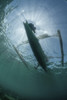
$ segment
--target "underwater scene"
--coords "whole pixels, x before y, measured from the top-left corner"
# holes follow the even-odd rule
[[[67,0],[0,0],[0,100],[22,100],[27,99],[31,100],[40,99],[49,100],[53,99],[60,100],[67,100]]]

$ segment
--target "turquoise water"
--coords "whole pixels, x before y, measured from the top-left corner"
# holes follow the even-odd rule
[[[4,1],[1,0],[0,3],[0,9],[1,13],[0,18],[0,85],[7,93],[20,98],[49,98],[47,99],[54,98],[65,98],[67,94],[67,51],[67,46],[66,48],[67,41],[66,36],[67,38],[67,28],[66,30],[67,24],[67,2],[63,0],[57,0],[59,1],[54,0],[48,1],[50,0],[39,0],[41,1],[35,0],[12,0],[14,1],[8,0]],[[35,57],[34,56],[30,46],[29,43],[25,44],[22,45],[23,42],[27,40],[27,38],[23,25],[24,17],[30,22],[33,22],[36,27],[37,28],[36,33],[37,36],[42,34],[48,33],[46,34],[52,35],[56,34],[58,29],[60,29],[63,41],[64,49],[64,66],[61,65],[61,56],[60,49],[59,40],[57,37],[40,40],[39,41],[42,47],[42,48],[47,55],[49,60],[49,65],[47,66],[49,71],[46,74],[43,69],[42,70],[40,65],[38,69],[35,69],[38,63]],[[16,46],[16,47],[23,57],[27,64],[29,69],[28,70],[22,61],[21,61],[13,47],[12,44]]]

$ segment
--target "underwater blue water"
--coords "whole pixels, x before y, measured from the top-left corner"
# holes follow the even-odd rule
[[[2,87],[8,91],[9,89],[10,91],[10,93],[16,93],[19,97],[26,98],[44,98],[61,97],[65,97],[67,93],[66,94],[67,88],[67,45],[66,47],[67,41],[67,2],[64,0],[14,0],[8,4],[7,2],[1,2],[0,7],[1,11],[0,22],[1,23],[0,28],[0,83]],[[62,37],[63,41],[64,55],[64,61],[65,63],[63,67],[61,64],[61,56],[59,38],[57,37],[53,37],[39,40],[40,43],[42,48],[48,57],[49,61],[49,65],[47,66],[49,70],[48,73],[44,72],[44,70],[40,67],[37,69],[34,68],[35,66],[36,68],[38,63],[33,53],[29,44],[30,43],[24,44],[22,44],[23,42],[28,40],[27,38],[23,24],[23,23],[25,20],[25,19],[29,21],[28,22],[33,22],[36,28],[36,33],[34,34],[38,36],[44,34],[52,35],[57,34],[57,32],[58,28],[61,32]],[[23,62],[20,60],[17,54],[12,45],[15,45],[16,47],[23,57],[25,61],[26,61],[29,68],[30,69],[27,69]]]

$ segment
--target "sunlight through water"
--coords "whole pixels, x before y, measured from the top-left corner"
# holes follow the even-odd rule
[[[17,96],[23,98],[29,97],[34,98],[32,97],[39,98],[62,97],[67,95],[66,90],[67,92],[67,45],[67,20],[67,1],[65,0],[1,0],[0,3],[1,14],[0,17],[0,84],[5,90],[8,94],[13,95],[15,96],[14,92],[16,95]],[[36,29],[34,33],[38,40],[44,52],[47,57],[48,62],[47,66],[48,72],[45,72],[42,67],[42,66],[37,67],[38,63],[38,62],[33,52],[29,43],[28,39],[23,22],[25,22],[27,19],[28,23],[32,23]],[[61,58],[62,58],[61,52],[61,48],[59,39],[58,30],[60,30],[61,35],[63,44],[64,56],[64,66],[62,66]]]

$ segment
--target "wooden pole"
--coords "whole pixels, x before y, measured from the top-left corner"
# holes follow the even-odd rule
[[[62,38],[60,30],[57,31],[59,38],[61,51],[61,63],[63,67],[64,65],[64,56],[63,43]]]
[[[8,41],[8,43],[11,47],[12,46],[15,51],[19,57],[22,62],[22,64],[23,62],[25,66],[29,69],[27,64],[23,57],[19,52],[17,49],[12,43],[5,33],[4,34],[5,36]],[[10,44],[11,44],[12,45],[10,45]]]
[[[38,40],[49,38],[52,37],[58,37],[56,34],[54,35],[43,34],[38,36],[37,37]],[[25,44],[29,43],[29,41],[27,39],[26,41],[24,41],[20,44],[16,46],[18,47]]]

